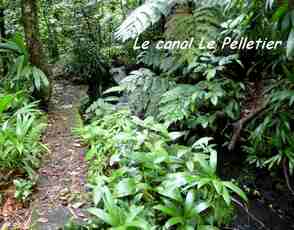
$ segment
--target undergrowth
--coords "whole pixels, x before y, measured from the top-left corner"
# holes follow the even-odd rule
[[[132,116],[128,108],[116,110],[112,108],[104,115],[97,116],[86,126],[78,130],[85,142],[89,144],[89,149],[86,155],[89,166],[88,178],[93,195],[93,207],[88,210],[95,218],[88,224],[93,229],[105,229],[109,228],[126,229],[168,229],[173,226],[177,229],[217,229],[221,226],[228,223],[233,214],[232,197],[234,193],[238,195],[246,202],[246,196],[240,188],[231,182],[222,180],[216,175],[217,159],[217,153],[211,137],[203,137],[190,146],[176,144],[176,140],[184,134],[180,132],[169,132],[167,124],[158,123],[150,116],[143,120]]]

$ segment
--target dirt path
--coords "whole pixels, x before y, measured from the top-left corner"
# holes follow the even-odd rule
[[[33,229],[52,230],[58,229],[64,225],[70,218],[77,219],[82,222],[85,217],[81,210],[85,203],[85,186],[86,165],[83,159],[84,149],[80,144],[78,139],[72,134],[72,129],[79,126],[80,120],[78,112],[79,100],[85,93],[87,89],[83,86],[72,85],[69,81],[61,80],[55,80],[54,85],[53,94],[49,108],[48,119],[48,127],[45,135],[43,141],[48,147],[50,151],[44,158],[41,168],[39,170],[39,180],[30,210],[31,214],[27,221],[32,225]]]
[[[86,164],[84,160],[84,153],[85,149],[80,145],[78,138],[74,136],[72,130],[80,126],[82,122],[78,112],[79,104],[81,97],[85,96],[88,88],[84,86],[75,85],[70,82],[63,79],[56,79],[54,82],[53,92],[49,107],[48,118],[48,127],[43,137],[43,143],[46,144],[50,151],[44,155],[40,169],[38,171],[39,178],[30,205],[24,205],[17,202],[14,197],[15,188],[11,185],[6,191],[8,196],[2,210],[0,206],[0,230],[4,222],[7,226],[22,230],[28,229],[39,230],[56,230],[62,228],[71,218],[80,223],[86,219],[83,209],[86,205],[85,179],[86,171]]]

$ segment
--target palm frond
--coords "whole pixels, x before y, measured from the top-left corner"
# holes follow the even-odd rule
[[[116,31],[114,35],[116,39],[124,41],[135,38],[143,32],[152,25],[159,21],[162,16],[167,16],[170,12],[173,6],[177,4],[183,4],[189,1],[185,0],[151,0],[146,2],[131,13],[119,27]],[[219,1],[215,0],[193,0],[197,8],[200,7],[225,6],[231,2],[230,0],[223,0]]]
[[[158,22],[162,15],[168,15],[172,7],[177,1],[175,0],[152,0],[146,2],[131,13],[121,25],[115,33],[115,38],[125,41],[131,38],[135,38],[143,32],[150,26]]]

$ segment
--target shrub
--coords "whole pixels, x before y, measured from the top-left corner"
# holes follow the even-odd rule
[[[185,133],[168,131],[167,125],[158,123],[151,117],[142,120],[132,116],[128,109],[109,110],[106,116],[96,117],[90,124],[78,130],[82,137],[89,145],[89,150],[86,157],[89,162],[89,181],[93,190],[93,202],[95,207],[88,209],[96,218],[93,222],[96,227],[100,229],[110,227],[115,227],[125,229],[156,229],[162,225],[164,230],[172,226],[178,229],[212,229],[228,222],[232,214],[231,194],[236,193],[246,201],[246,195],[235,185],[228,181],[223,181],[216,176],[217,154],[213,144],[209,144],[212,138],[205,137],[195,142],[193,146],[182,146],[174,142]]]

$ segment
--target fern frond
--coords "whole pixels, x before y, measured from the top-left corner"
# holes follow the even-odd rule
[[[149,67],[152,67],[152,69],[160,68],[160,66],[163,59],[164,61],[164,55],[162,51],[155,48],[156,47],[151,47],[150,49],[143,51],[138,55],[137,59],[137,63],[142,63]]]
[[[207,7],[218,6],[223,7],[231,3],[233,1],[229,0],[195,0],[193,1],[197,8],[198,7]]]
[[[131,72],[131,74],[121,82],[121,86],[124,88],[128,98],[128,103],[130,108],[132,112],[137,114],[142,112],[146,116],[153,115],[155,118],[158,113],[158,106],[161,96],[174,86],[175,84],[174,82],[164,78],[156,76],[153,72],[146,68],[142,68],[138,70]]]
[[[161,98],[160,103],[160,113],[159,117],[163,120],[168,122],[171,123],[178,121],[183,120],[191,115],[191,109],[190,109],[192,101],[191,99],[193,94],[198,91],[199,91],[199,87],[197,86],[190,85],[184,84],[180,84],[175,87],[176,88],[170,90],[164,94]]]

